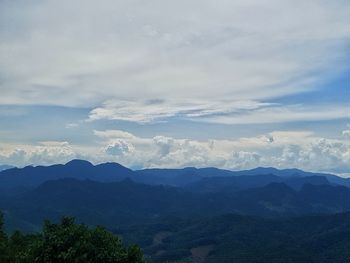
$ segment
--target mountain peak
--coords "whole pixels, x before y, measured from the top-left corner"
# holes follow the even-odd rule
[[[65,164],[67,166],[76,167],[80,167],[84,166],[85,167],[90,167],[94,165],[88,161],[79,159],[74,159],[70,161]]]

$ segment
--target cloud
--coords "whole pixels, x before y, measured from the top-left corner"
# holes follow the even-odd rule
[[[133,145],[123,140],[117,140],[110,144],[105,148],[105,150],[106,154],[115,156],[119,156],[128,154],[132,152],[133,152],[134,148]]]
[[[292,122],[309,121],[336,120],[335,119],[350,119],[350,107],[347,105],[340,105],[336,106],[328,104],[330,105],[317,105],[307,106],[299,105],[277,106],[264,107],[241,112],[238,114],[232,114],[208,116],[203,118],[194,119],[192,120],[212,123],[229,124],[259,124],[282,123]]]
[[[5,147],[0,147],[0,163],[9,164],[19,166],[23,166],[31,164],[40,164],[45,165],[57,163],[64,163],[79,156],[75,149],[67,142],[59,142],[51,141],[49,142],[42,142],[38,145],[9,145]]]
[[[73,129],[78,127],[80,125],[77,123],[67,123],[65,127],[65,128],[69,129]]]
[[[44,141],[39,143],[41,144],[41,145],[49,147],[69,147],[69,143],[66,141]]]
[[[111,140],[116,139],[132,139],[136,137],[132,134],[128,132],[119,130],[108,130],[102,131],[94,130],[94,134],[98,137]]]
[[[309,167],[315,170],[331,171],[339,173],[349,172],[350,150],[350,145],[340,141],[329,140],[322,138],[314,141],[314,142],[304,145],[296,145],[285,147],[281,158],[276,160],[283,164],[287,163],[293,167],[299,166],[304,167]]]
[[[347,55],[350,31],[350,7],[342,1],[297,1],[287,0],[257,1],[223,1],[218,4],[208,0],[199,2],[183,0],[172,3],[156,0],[143,2],[106,0],[100,3],[91,0],[57,1],[0,1],[0,23],[6,26],[0,28],[0,104],[28,104],[55,105],[93,108],[90,119],[108,118],[144,122],[180,115],[196,117],[215,113],[219,114],[239,110],[235,105],[224,106],[229,100],[235,104],[248,101],[259,104],[252,109],[260,113],[260,104],[274,98],[316,89],[318,84],[345,67],[342,61]],[[238,122],[222,118],[219,122]]]
[[[219,3],[207,0],[200,1],[180,0],[171,2],[158,0],[134,1],[106,0],[98,3],[91,0],[64,0],[59,1],[0,1],[0,54],[0,105],[4,105],[0,115],[5,121],[2,133],[7,141],[13,141],[15,132],[14,123],[23,119],[23,126],[44,123],[36,111],[29,111],[33,105],[56,105],[82,108],[87,120],[67,119],[63,116],[57,120],[64,130],[46,137],[40,143],[39,134],[24,135],[27,145],[0,143],[0,162],[17,165],[65,162],[73,158],[84,158],[95,162],[116,161],[131,167],[159,167],[214,166],[230,169],[243,169],[258,166],[297,167],[309,170],[333,171],[345,174],[349,172],[349,154],[350,134],[348,128],[333,138],[323,138],[308,131],[270,131],[278,125],[266,125],[261,133],[236,139],[212,139],[204,140],[188,139],[180,130],[172,131],[173,136],[142,136],[144,126],[139,125],[138,136],[125,130],[103,130],[116,125],[110,123],[106,126],[99,120],[119,120],[141,124],[179,120],[202,122],[213,124],[267,124],[349,119],[350,107],[346,104],[332,102],[331,96],[326,104],[302,98],[305,104],[297,104],[288,99],[291,94],[295,102],[303,92],[318,91],[325,82],[348,68],[350,33],[350,7],[345,0],[330,1],[272,0],[224,0]],[[160,126],[149,125],[148,135]],[[27,107],[7,107],[11,105],[31,105]],[[297,130],[301,125],[287,125]],[[125,129],[134,124],[122,124]],[[203,127],[197,123],[190,127]],[[82,144],[74,145],[70,139]],[[203,138],[212,136],[208,133]],[[45,116],[53,113],[48,111]],[[54,113],[60,112],[60,107]]]
[[[255,101],[231,101],[225,100],[217,102],[193,100],[185,101],[174,101],[154,100],[152,101],[108,101],[101,106],[92,110],[89,115],[89,121],[101,120],[105,119],[110,120],[121,120],[140,123],[145,123],[161,121],[169,121],[172,117],[201,122],[225,124],[259,124],[280,123],[304,121],[318,121],[323,120],[346,119],[350,119],[350,107],[347,105],[339,105],[325,104],[319,105],[317,104],[306,106],[300,104],[292,105],[282,105],[275,103],[266,103]]]
[[[350,140],[350,129],[348,130],[344,130],[342,133],[343,137],[346,139]],[[350,125],[348,125],[348,128],[350,128]]]
[[[231,157],[228,161],[226,165],[228,167],[234,167],[234,169],[239,170],[256,167],[261,166],[261,162],[262,156],[256,152],[239,151],[237,152],[233,152]]]
[[[187,119],[198,118],[207,116],[211,116],[219,114],[228,114],[237,113],[241,111],[253,110],[259,108],[267,107],[272,104],[253,101],[224,101],[216,102],[196,100],[169,101],[161,100],[139,101],[114,101],[105,102],[101,107],[93,109],[90,113],[89,118],[90,121],[103,119],[114,120],[121,120],[141,123],[145,123],[166,120],[171,117],[178,117]]]
[[[64,163],[74,158],[86,159],[96,163],[111,161],[120,163],[129,167],[148,168],[155,167],[174,168],[190,166],[201,167],[211,166],[234,170],[248,169],[260,166],[273,166],[279,168],[290,168],[294,167],[311,171],[323,171],[344,174],[350,173],[350,141],[346,139],[335,139],[318,137],[314,133],[306,131],[277,131],[257,136],[229,140],[225,139],[218,140],[212,139],[206,140],[182,139],[160,135],[152,137],[139,137],[126,131],[116,130],[94,131],[94,133],[98,140],[98,145],[92,147],[73,145],[67,142],[53,141],[30,145],[0,145],[0,163],[16,165]]]
[[[111,141],[122,139],[115,135],[120,134],[124,141],[123,143],[132,145],[132,155],[119,155],[117,160],[129,166],[146,167],[176,167],[195,166],[200,167],[213,166],[235,170],[253,168],[259,166],[272,166],[280,168],[287,168],[296,167],[307,170],[316,171],[324,171],[340,173],[345,173],[350,171],[350,141],[323,138],[315,136],[314,133],[306,131],[277,131],[254,137],[242,138],[235,140],[211,140],[201,141],[186,139],[178,139],[170,137],[161,136],[157,136],[150,138],[143,138],[135,136],[124,136],[124,131],[114,131],[102,131],[97,133],[102,140],[101,143],[110,145]]]

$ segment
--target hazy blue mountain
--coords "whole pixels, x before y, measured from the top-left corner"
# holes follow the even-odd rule
[[[309,184],[305,184],[302,188],[300,192],[300,197],[307,201],[309,203],[313,205],[313,211],[321,213],[331,213],[345,211],[350,211],[350,203],[349,188],[342,186],[319,185],[317,186]]]
[[[134,172],[138,175],[137,181],[152,184],[159,184],[159,183],[176,186],[184,186],[191,183],[195,182],[203,178],[212,177],[220,177],[235,176],[234,172],[227,170],[210,167],[208,168],[200,168],[189,167],[181,169],[150,169],[138,170]]]
[[[234,171],[235,175],[252,175],[271,174],[276,175],[282,177],[303,177],[318,176],[322,176],[326,177],[329,182],[332,183],[346,186],[350,187],[350,178],[344,178],[337,176],[333,174],[323,173],[319,173],[309,172],[298,169],[278,169],[270,167],[266,168],[262,167],[257,167],[259,168],[251,169],[252,170]]]
[[[316,175],[310,175],[312,176],[300,177],[295,177],[283,178],[283,182],[294,189],[299,190],[306,184],[315,185],[329,185],[330,183],[327,177],[326,176]]]
[[[14,166],[8,165],[0,165],[0,172],[8,169],[14,168]]]
[[[311,174],[298,169],[283,169],[281,170],[276,168],[270,167],[258,167],[256,168],[248,170],[236,171],[235,170],[235,175],[248,175],[267,174],[272,174],[278,176],[290,177],[293,176],[308,176]]]
[[[46,181],[64,178],[87,179],[104,182],[119,181],[125,178],[132,177],[133,171],[116,163],[106,163],[94,166],[94,165],[87,161],[81,160],[73,160],[63,165],[61,164],[46,166],[29,166],[22,168],[13,168],[0,172],[0,188],[12,188],[31,187],[35,187]]]
[[[350,179],[341,177],[331,174],[318,173],[308,172],[297,169],[282,169],[258,167],[250,170],[234,171],[212,168],[201,168],[165,169],[147,169],[135,171],[135,172],[142,177],[136,179],[142,182],[154,184],[161,183],[176,186],[186,186],[197,182],[204,178],[221,177],[228,177],[239,176],[243,179],[243,176],[254,176],[256,180],[261,180],[263,181],[270,177],[274,181],[267,181],[270,182],[280,182],[282,177],[284,182],[293,187],[300,189],[304,183],[309,182],[313,184],[325,184],[330,183],[342,185],[350,187]],[[220,181],[225,182],[225,179],[218,179],[216,182]],[[258,176],[261,176],[262,174],[264,178],[259,179]],[[260,185],[258,181],[256,185]],[[245,180],[250,181],[250,178]],[[212,180],[215,183],[215,179]]]
[[[209,177],[199,180],[184,187],[190,191],[207,193],[212,192],[233,192],[246,189],[253,188],[262,187],[274,182],[282,182],[296,190],[300,190],[304,184],[310,184],[317,185],[330,184],[326,177],[322,176],[296,177],[282,177],[271,174],[263,174],[259,175],[252,175],[248,176],[244,175],[237,176],[223,177]]]
[[[345,186],[350,187],[350,178],[344,178],[331,174],[327,174],[323,175],[328,179],[328,181],[334,184],[342,185]]]
[[[35,189],[26,192],[14,197],[0,199],[0,210],[6,211],[6,216],[28,225],[39,226],[41,221],[46,218],[57,220],[63,215],[71,215],[84,222],[90,224],[99,224],[111,227],[117,224],[125,224],[152,221],[164,216],[176,215],[179,216],[202,215],[207,213],[214,214],[225,211],[228,203],[225,196],[202,196],[183,191],[182,189],[168,186],[155,186],[135,183],[128,178],[120,182],[104,183],[87,180],[82,181],[68,178],[45,182]]]
[[[173,216],[186,218],[191,217],[213,216],[228,213],[236,213],[244,215],[254,215],[268,217],[278,217],[295,216],[313,213],[329,213],[350,211],[350,189],[342,186],[322,185],[305,184],[300,191],[294,189],[283,183],[271,183],[261,187],[252,188],[230,192],[223,191],[219,192],[199,193],[186,191],[182,188],[159,185],[149,185],[136,183],[128,179],[117,182],[102,183],[89,180],[80,180],[67,178],[45,182],[35,189],[10,197],[4,197],[0,199],[0,210],[6,211],[6,215],[16,227],[29,226],[28,230],[34,229],[40,225],[43,219],[47,218],[57,220],[63,215],[73,215],[83,222],[90,224],[99,224],[111,227],[117,224],[126,224],[155,221],[165,217]]]
[[[326,184],[330,183],[344,185],[350,187],[350,183],[349,179],[341,178],[335,175],[311,173],[295,169],[280,170],[273,168],[259,168],[243,171],[232,171],[214,168],[195,168],[191,167],[180,169],[148,169],[133,171],[117,163],[106,163],[95,165],[83,160],[74,160],[64,164],[60,164],[48,166],[29,166],[22,168],[12,168],[0,172],[0,188],[3,193],[22,192],[27,189],[35,187],[47,181],[64,178],[87,179],[102,182],[117,182],[129,177],[132,181],[153,185],[167,185],[184,187],[199,192],[237,190],[253,187],[260,187],[273,182],[282,182],[296,189],[301,189],[304,183],[319,184]]]

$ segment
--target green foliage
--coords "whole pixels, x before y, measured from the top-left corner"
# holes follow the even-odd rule
[[[4,231],[3,226],[4,225],[3,220],[3,216],[1,212],[0,213],[0,262],[5,262],[4,259],[6,258],[7,254],[7,237]]]
[[[124,247],[120,239],[101,227],[90,228],[82,224],[76,224],[73,218],[66,217],[58,224],[53,224],[48,221],[44,222],[43,233],[35,235],[24,235],[17,230],[4,244],[4,257],[0,262],[15,263],[108,263],[144,263],[142,251],[136,246]]]
[[[10,237],[8,241],[7,254],[7,261],[5,262],[16,263],[28,263],[33,262],[31,254],[31,246],[32,248],[37,241],[41,238],[41,235],[37,234],[38,235],[25,235],[23,234],[19,231],[15,231]]]

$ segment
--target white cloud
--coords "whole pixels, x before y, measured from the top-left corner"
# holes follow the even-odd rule
[[[344,130],[342,133],[343,137],[346,139],[350,140],[350,125],[348,125],[349,130],[348,128],[348,130]]]
[[[269,106],[272,104],[253,101],[230,101],[224,100],[219,102],[203,101],[199,100],[177,101],[172,100],[170,101],[159,100],[139,101],[117,101],[115,100],[106,102],[102,106],[91,111],[89,118],[90,121],[102,119],[117,120],[121,120],[144,123],[155,121],[161,121],[171,117],[194,118],[216,115],[217,114],[227,114],[236,113],[242,111],[252,110]]]
[[[39,143],[41,144],[41,145],[49,147],[69,147],[69,143],[66,141],[43,141]]]
[[[73,129],[78,127],[80,125],[77,123],[67,123],[65,127],[65,128],[69,129]]]
[[[256,152],[239,151],[237,152],[233,152],[231,158],[227,160],[226,167],[234,167],[230,169],[233,169],[238,170],[247,169],[255,167],[261,166],[261,162],[262,156]]]
[[[216,3],[206,0],[199,5],[197,1],[183,0],[170,3],[158,0],[148,1],[120,1],[64,0],[60,1],[2,1],[0,5],[0,23],[6,26],[0,28],[1,43],[0,48],[0,104],[37,104],[94,107],[90,119],[108,118],[145,122],[183,114],[188,117],[196,117],[245,109],[235,106],[243,101],[257,103],[252,109],[255,116],[264,111],[259,102],[269,99],[314,89],[320,81],[345,67],[340,61],[346,54],[350,33],[350,6],[342,1],[295,1],[289,0],[251,1],[239,0]],[[223,116],[220,122],[237,122],[234,117],[227,120]],[[157,101],[163,101],[156,105],[148,102]],[[234,104],[225,106],[228,100]],[[271,108],[275,113],[279,108]],[[314,116],[309,114],[308,119]]]
[[[346,119],[350,119],[350,106],[346,105],[335,106],[330,104],[326,105],[322,105],[304,106],[300,105],[278,106],[273,106],[254,109],[248,111],[244,111],[239,114],[229,115],[212,116],[196,119],[193,120],[212,123],[231,124],[259,124],[280,123],[304,121],[318,121],[323,120]]]
[[[341,140],[321,138],[316,136],[311,132],[303,131],[278,131],[255,137],[245,138],[241,138],[237,140],[213,140],[201,141],[185,139],[179,139],[161,136],[156,136],[152,138],[142,138],[135,136],[130,136],[126,139],[123,131],[100,131],[99,135],[102,144],[109,144],[113,141],[118,140],[115,134],[121,134],[125,143],[132,144],[132,155],[128,155],[118,156],[118,161],[129,166],[156,167],[174,167],[195,166],[199,167],[214,166],[229,169],[246,169],[261,166],[272,166],[280,168],[286,168],[295,167],[307,170],[316,171],[327,171],[341,173],[345,173],[350,171],[350,142]],[[105,135],[110,133],[110,137]]]
[[[90,112],[89,121],[104,119],[113,120],[121,120],[141,123],[145,123],[159,121],[166,121],[171,117],[177,117],[189,120],[202,122],[226,124],[262,124],[307,121],[329,120],[340,119],[350,119],[350,106],[346,105],[339,105],[335,106],[330,104],[314,105],[304,106],[299,104],[295,105],[281,105],[274,103],[266,103],[255,101],[233,101],[225,100],[212,102],[208,101],[190,100],[181,102],[156,100],[150,101],[115,101],[107,101],[100,107],[94,109]]]
[[[318,137],[311,132],[303,131],[277,131],[254,137],[241,138],[236,140],[208,140],[202,141],[187,139],[181,139],[163,136],[145,137],[139,137],[125,131],[115,130],[95,131],[100,145],[92,147],[73,145],[66,142],[42,142],[37,145],[0,145],[0,163],[22,166],[28,164],[42,164],[63,163],[75,158],[87,159],[95,163],[110,161],[118,162],[129,167],[183,167],[188,166],[205,167],[212,166],[221,168],[237,170],[253,168],[259,166],[273,166],[279,168],[289,168],[294,167],[312,171],[324,171],[342,174],[350,173],[350,140],[324,138]]]
[[[8,145],[0,147],[0,163],[9,164],[19,166],[23,166],[31,164],[42,164],[44,165],[58,163],[64,163],[79,156],[75,149],[67,142],[57,142],[52,141],[48,142],[42,142],[37,145]]]
[[[111,130],[99,131],[95,130],[94,133],[96,136],[104,138],[118,138],[128,139],[136,137],[132,134],[131,133],[119,130]]]
[[[116,156],[126,155],[132,152],[133,152],[134,148],[133,145],[123,140],[117,140],[112,143],[108,145],[105,149],[106,154]]]

